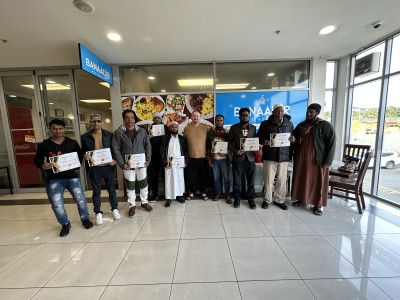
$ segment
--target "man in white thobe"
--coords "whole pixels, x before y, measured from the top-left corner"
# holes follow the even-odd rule
[[[184,201],[183,194],[185,190],[184,173],[184,169],[187,165],[189,160],[188,151],[186,140],[184,137],[178,134],[179,126],[178,122],[172,122],[170,126],[171,134],[166,134],[161,141],[161,160],[165,170],[165,197],[166,201],[165,206],[170,207],[172,200],[177,200],[182,203],[186,202]],[[172,166],[173,159],[184,156],[184,164],[182,167],[178,166]]]

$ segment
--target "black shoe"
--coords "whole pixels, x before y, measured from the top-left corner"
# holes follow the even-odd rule
[[[148,202],[153,203],[157,201],[158,201],[159,197],[160,196],[152,196],[151,200]]]
[[[269,205],[269,203],[265,201],[264,200],[261,206],[263,209],[268,209]]]
[[[179,198],[178,196],[176,200],[180,202],[181,203],[185,203],[185,198],[184,200],[183,196],[180,196]]]
[[[60,232],[60,237],[64,237],[64,236],[68,235],[71,227],[70,223],[62,225],[62,228]]]
[[[87,229],[89,229],[93,227],[93,223],[88,219],[83,221],[82,220],[82,225]]]
[[[281,209],[286,210],[288,209],[287,205],[284,203],[278,203],[274,201],[274,204],[280,207]]]
[[[240,199],[235,199],[234,202],[234,206],[235,208],[239,208],[240,206]]]
[[[171,204],[172,200],[170,199],[166,199],[165,207],[169,207]]]
[[[254,199],[249,199],[248,202],[251,209],[256,209],[256,205]]]

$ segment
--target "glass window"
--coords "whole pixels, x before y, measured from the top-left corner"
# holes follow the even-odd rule
[[[400,71],[400,36],[398,36],[393,39],[392,48],[392,52],[390,68],[390,72],[393,73],[399,71]]]
[[[332,111],[333,95],[333,91],[331,90],[326,90],[325,93],[325,99],[324,114],[323,118],[328,121],[331,122],[332,116]]]
[[[216,63],[216,90],[251,90],[287,88],[309,88],[309,61],[287,61],[285,62],[254,62],[232,63]]]
[[[385,51],[385,43],[381,43],[363,52],[356,56],[354,75],[354,82],[355,84],[380,77],[383,73],[384,68],[383,63]]]
[[[326,74],[326,84],[325,88],[328,89],[333,89],[334,87],[335,72],[336,66],[336,62],[332,61],[328,61],[327,63]]]
[[[213,91],[213,66],[212,62],[207,64],[192,64],[170,65],[149,65],[126,67],[120,67],[121,85],[121,94],[142,93],[158,93],[191,92],[196,92]]]
[[[400,107],[400,103],[399,99],[400,95],[400,75],[390,77],[389,82],[387,104],[385,118],[382,155],[381,160],[381,166],[379,178],[378,195],[382,197],[387,198],[399,204],[400,204],[400,188],[398,183],[400,182]]]

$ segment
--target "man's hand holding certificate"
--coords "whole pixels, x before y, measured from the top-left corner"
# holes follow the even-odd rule
[[[89,156],[88,163],[90,167],[100,165],[107,164],[113,161],[111,153],[110,148],[104,148],[106,149],[102,149],[91,151],[86,152]]]
[[[165,135],[165,131],[164,126],[163,124],[159,125],[149,125],[149,134],[154,137],[157,136],[161,136]]]
[[[214,141],[212,143],[212,153],[227,154],[228,152],[228,142]]]
[[[241,138],[240,141],[240,150],[243,151],[258,151],[259,149],[259,138]]]
[[[58,156],[50,157],[49,158],[50,163],[52,164],[52,168],[54,173],[57,173],[73,169],[79,168],[81,165],[78,157],[77,152],[71,152],[73,153],[63,154]]]
[[[291,133],[275,133],[270,135],[270,146],[273,147],[286,147],[290,146],[290,141],[289,139],[291,135]]]
[[[146,162],[145,153],[139,153],[141,154],[137,154],[125,155],[125,159],[126,163],[129,167],[131,169],[146,167]]]

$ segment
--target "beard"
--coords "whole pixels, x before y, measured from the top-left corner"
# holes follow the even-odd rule
[[[178,130],[175,131],[171,130],[171,134],[175,135],[178,134]]]
[[[310,119],[306,118],[305,122],[309,124],[312,123],[314,123],[316,121],[317,117],[316,117],[312,119]]]

